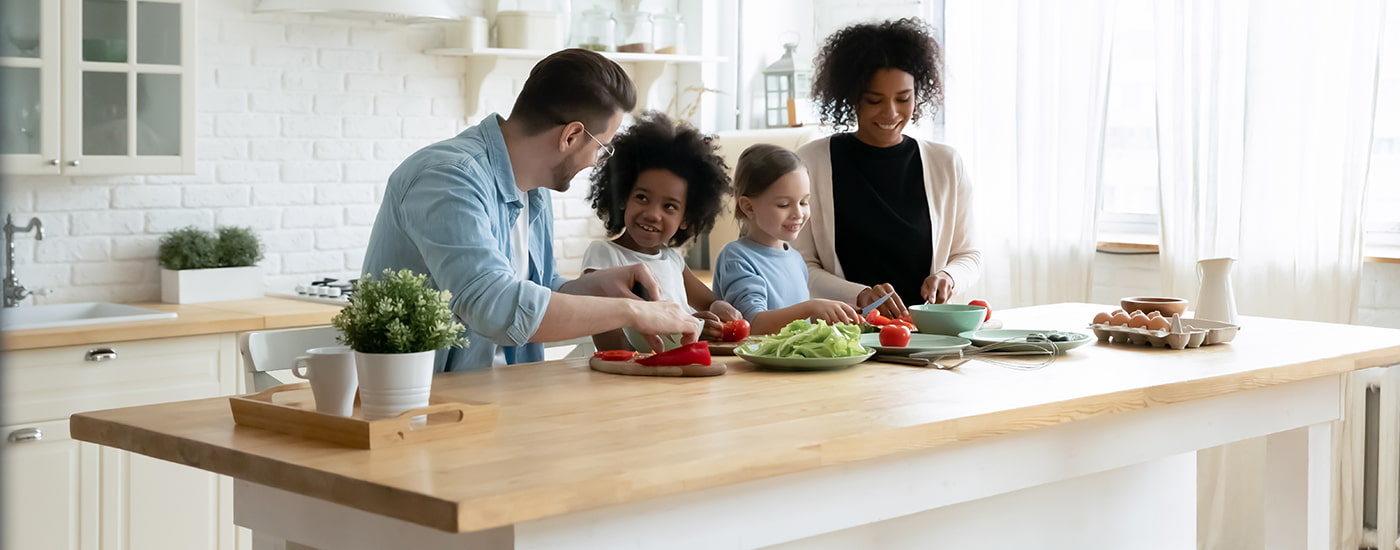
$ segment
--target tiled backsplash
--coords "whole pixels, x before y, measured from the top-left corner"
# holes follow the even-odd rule
[[[403,158],[424,145],[454,135],[469,125],[464,112],[464,58],[426,55],[423,50],[444,45],[442,29],[274,14],[254,14],[247,0],[202,0],[198,5],[199,64],[197,174],[187,176],[49,177],[8,177],[5,187],[5,208],[18,219],[42,218],[47,238],[36,243],[30,235],[17,236],[16,266],[20,280],[29,288],[50,290],[38,302],[159,300],[159,272],[155,258],[159,235],[182,226],[240,225],[253,227],[263,238],[268,252],[262,263],[270,289],[288,288],[324,276],[348,278],[357,274],[387,177]],[[585,200],[587,183],[579,180],[570,192],[555,197],[561,271],[577,271],[587,242],[603,234]],[[531,65],[522,62],[485,82],[482,111],[508,114],[516,91]]]

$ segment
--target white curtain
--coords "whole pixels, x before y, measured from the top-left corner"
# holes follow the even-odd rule
[[[1216,0],[1156,0],[1156,56],[1163,285],[1167,295],[1196,298],[1196,260],[1224,255],[1237,258],[1234,289],[1241,314],[1347,323],[1356,319],[1361,264],[1362,206],[1373,131],[1384,0],[1355,0],[1327,4],[1298,0],[1262,2],[1220,2]],[[1256,438],[1199,452],[1199,546],[1204,549],[1263,550],[1265,524],[1262,512],[1264,441]],[[1337,548],[1357,548],[1353,470],[1338,470],[1334,542]],[[1347,465],[1355,449],[1343,444],[1356,427],[1347,421],[1337,427],[1336,459]]]
[[[1357,309],[1361,261],[1362,206],[1374,124],[1377,72],[1385,0],[1355,0],[1324,4],[1311,1],[1223,2],[1216,0],[1157,0],[1156,61],[1162,244],[1163,288],[1167,294],[1195,300],[1197,289],[1195,262],[1202,258],[1225,256],[1238,258],[1234,274],[1236,299],[1241,314],[1346,323],[1354,321]]]
[[[1111,1],[981,0],[950,2],[946,5],[946,142],[960,153],[973,185],[979,247],[983,249],[983,275],[975,289],[959,289],[959,297],[988,299],[996,308],[1068,301],[1088,301],[1092,284],[1092,263],[1095,251],[1095,218],[1104,133],[1113,10]]]

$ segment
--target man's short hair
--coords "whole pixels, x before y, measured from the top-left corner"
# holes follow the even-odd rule
[[[618,64],[595,52],[582,49],[567,49],[552,54],[535,65],[523,86],[510,115],[510,120],[520,122],[527,135],[535,135],[550,128],[576,121],[582,122],[591,133],[604,132],[608,120],[619,111],[630,112],[636,105],[636,90],[630,78]]]

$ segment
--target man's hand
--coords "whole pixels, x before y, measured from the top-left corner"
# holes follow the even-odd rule
[[[669,301],[641,302],[629,302],[630,325],[643,335],[654,350],[664,349],[664,344],[657,335],[681,333],[681,345],[693,343],[698,339],[700,326],[683,306]]]
[[[894,293],[892,285],[885,283],[868,287],[857,294],[856,307],[862,309],[886,295],[891,294],[890,298],[876,309],[883,315],[892,319],[903,317],[909,312],[899,295]]]
[[[921,287],[921,295],[930,303],[940,304],[945,303],[950,299],[953,293],[954,281],[950,275],[945,271],[940,271],[926,278]]]
[[[659,282],[649,266],[642,264],[633,265],[590,271],[560,287],[560,292],[579,295],[626,298],[641,300],[655,300],[661,295]],[[640,295],[633,289],[639,287],[644,296]]]

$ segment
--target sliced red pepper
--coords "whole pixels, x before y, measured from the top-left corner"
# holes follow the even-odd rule
[[[639,364],[645,366],[676,366],[696,364],[701,365],[711,365],[711,356],[708,342],[701,341],[635,360]]]
[[[637,356],[636,352],[624,350],[603,350],[595,353],[593,357],[608,361],[627,361],[632,360]]]

